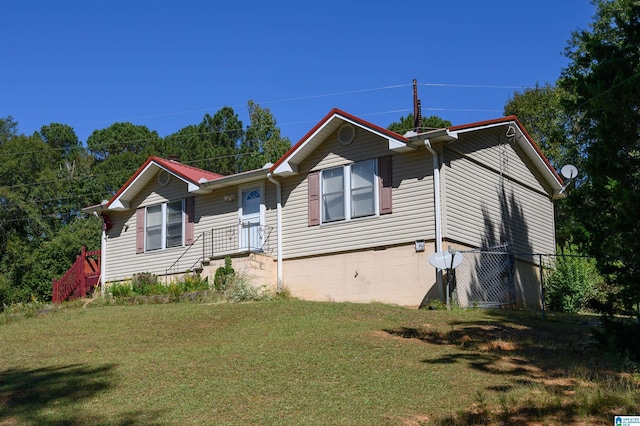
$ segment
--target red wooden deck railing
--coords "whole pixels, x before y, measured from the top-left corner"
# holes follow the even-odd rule
[[[100,250],[90,251],[86,251],[84,245],[81,250],[81,254],[76,257],[76,260],[69,270],[58,280],[53,279],[52,302],[60,302],[77,298],[85,297],[100,281]]]

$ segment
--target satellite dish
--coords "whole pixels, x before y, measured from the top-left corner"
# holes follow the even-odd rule
[[[429,256],[429,263],[433,266],[438,269],[454,269],[460,265],[463,259],[463,254],[460,252],[456,252],[440,251],[433,254]]]
[[[561,168],[561,172],[562,176],[568,179],[572,179],[576,177],[578,175],[578,171],[576,167],[572,165],[568,164]]]

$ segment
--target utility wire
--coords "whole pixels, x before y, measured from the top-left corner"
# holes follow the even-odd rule
[[[62,180],[70,182],[81,179],[88,179],[103,176],[122,174],[126,172],[130,173],[135,171],[139,168],[134,168],[130,169],[122,169],[117,171],[100,173],[92,173],[87,175],[69,176],[71,177],[58,178],[54,180],[45,180],[36,182],[17,184],[9,186],[0,186],[3,189],[10,189],[32,187],[48,184],[56,183]],[[220,160],[228,158],[234,158],[252,155],[259,155],[260,153],[254,150],[253,152],[237,153],[226,155],[199,159],[186,161],[180,161],[181,164],[190,165],[190,164],[199,163],[207,161]]]
[[[286,98],[256,102],[257,105],[271,104],[346,95],[409,87],[413,84],[396,84],[371,88],[359,89],[296,97]],[[116,120],[102,120],[94,122],[76,124],[79,126],[91,124],[125,122],[136,120],[208,111],[219,110],[225,106],[217,108],[213,107],[139,116],[135,117],[123,118]],[[471,88],[510,89],[519,89],[528,88],[525,86],[509,86],[436,83],[419,83],[419,85],[427,87],[448,87]],[[430,110],[439,111],[474,112],[492,112],[501,110],[465,109],[456,109],[438,108]],[[112,145],[145,142],[147,138],[134,140],[114,141],[100,145],[104,148]],[[198,136],[221,133],[217,131],[211,131],[187,135],[178,135],[177,132],[164,137],[157,136],[161,140],[169,136],[174,137],[183,137]],[[18,153],[10,153],[0,154],[0,157],[22,154],[32,154],[40,151],[25,151]],[[396,112],[402,112],[408,110],[396,110],[398,111],[377,112],[361,115],[366,116],[379,115]],[[277,127],[297,124],[301,124],[314,121],[310,120],[301,122],[283,123]],[[222,132],[247,131],[244,129],[230,129]],[[245,106],[243,103],[236,105],[232,105],[231,108],[235,108]],[[58,150],[63,150],[67,148],[51,148]]]
[[[202,162],[209,161],[220,160],[228,158],[235,158],[260,154],[258,151],[212,157],[187,161],[182,161],[181,164],[189,165]],[[114,172],[109,172],[97,174],[83,175],[63,179],[70,182],[75,180],[96,178],[102,176],[122,174],[126,173],[129,174],[138,170],[139,168],[133,169],[125,169]],[[81,198],[85,196],[98,195],[98,193],[92,192],[81,192],[69,197],[57,197],[46,199],[30,199],[27,201],[34,203],[41,203],[46,202]],[[61,179],[56,179],[27,184],[19,184],[11,186],[0,187],[0,189],[11,189],[21,187],[31,187],[43,185],[50,185],[54,183],[58,183]],[[18,202],[1,204],[0,206],[4,208],[21,205]]]
[[[577,109],[580,110],[587,104],[602,96],[621,85],[634,78],[640,76],[640,71],[623,80],[603,91],[580,104]]]
[[[528,86],[512,86],[490,85],[483,85],[461,84],[457,84],[435,83],[418,83],[419,86],[436,87],[444,87],[467,88],[476,88],[499,89],[522,89],[533,88]]]

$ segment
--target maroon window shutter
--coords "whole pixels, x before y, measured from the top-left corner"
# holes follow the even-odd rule
[[[380,215],[392,213],[392,179],[391,156],[378,157],[379,187],[379,213]]]
[[[195,196],[185,198],[185,214],[186,218],[185,229],[185,245],[189,245],[193,244],[194,240],[194,233],[195,211]]]
[[[307,177],[308,183],[308,226],[316,226],[320,224],[320,172],[310,172]]]
[[[144,227],[145,221],[145,208],[140,208],[136,210],[136,254],[144,253],[144,233],[145,225]]]

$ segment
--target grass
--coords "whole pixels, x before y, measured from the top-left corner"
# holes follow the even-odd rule
[[[0,425],[43,424],[116,424],[339,424],[343,425],[556,424],[612,424],[613,415],[640,413],[640,377],[624,359],[607,358],[590,344],[589,331],[581,316],[548,316],[547,322],[529,312],[445,311],[418,310],[380,304],[318,303],[295,300],[276,300],[250,303],[190,303],[123,305],[77,304],[0,325]]]

